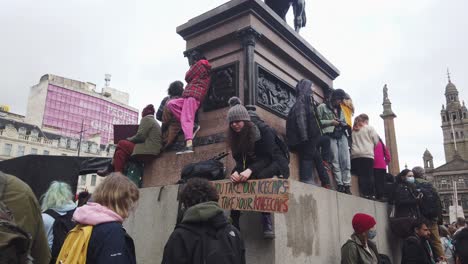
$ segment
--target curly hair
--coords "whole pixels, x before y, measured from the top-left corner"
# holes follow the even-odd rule
[[[169,87],[167,91],[169,96],[173,97],[177,96],[181,97],[184,90],[184,88],[183,90],[184,84],[180,81],[179,80],[172,82],[169,86]]]
[[[191,207],[197,204],[212,201],[218,201],[219,197],[215,187],[210,184],[208,180],[201,178],[193,178],[188,180],[180,195],[180,200],[183,205],[187,208]]]

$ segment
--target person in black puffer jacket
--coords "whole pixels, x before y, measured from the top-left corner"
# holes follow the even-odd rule
[[[417,193],[415,189],[413,171],[406,169],[399,173],[396,178],[396,182],[393,195],[393,201],[395,205],[395,217],[403,217],[410,216],[419,217],[418,206]]]
[[[309,80],[303,78],[296,86],[297,97],[296,102],[289,112],[286,124],[286,132],[288,145],[292,150],[296,150],[299,155],[299,161],[300,169],[299,171],[300,181],[305,183],[314,184],[313,175],[313,167],[316,167],[320,180],[322,186],[329,189],[331,188],[328,174],[324,166],[322,158],[318,149],[319,142],[321,135],[321,128],[320,120],[317,118],[313,98],[312,87],[313,83]]]

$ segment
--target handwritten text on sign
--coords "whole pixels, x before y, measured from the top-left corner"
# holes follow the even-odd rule
[[[219,195],[219,205],[224,209],[230,209],[248,211],[273,212],[280,213],[285,213],[288,211],[289,193],[289,181],[285,179],[264,179],[262,180],[250,180],[244,183],[233,183],[229,180],[212,182],[216,189]]]

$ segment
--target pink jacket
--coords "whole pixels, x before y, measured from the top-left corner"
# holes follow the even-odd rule
[[[92,225],[94,226],[102,223],[113,222],[118,222],[123,223],[123,218],[119,215],[113,211],[108,208],[97,203],[89,202],[87,204],[81,207],[77,207],[73,215],[73,220],[81,224]]]
[[[388,148],[383,144],[381,140],[379,140],[374,149],[374,168],[379,169],[386,169],[387,165],[391,162],[391,157]],[[385,152],[384,154],[384,150],[385,148]]]

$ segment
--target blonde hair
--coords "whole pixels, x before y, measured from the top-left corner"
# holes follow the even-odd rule
[[[60,209],[67,204],[73,203],[73,196],[70,185],[64,182],[53,181],[47,191],[41,197],[41,210],[44,211],[54,208],[55,209]]]
[[[363,122],[369,121],[369,118],[367,114],[359,114],[361,115],[356,116],[354,120],[353,126],[353,130],[356,131],[360,130],[360,128],[364,126]]]
[[[110,209],[125,219],[129,216],[130,212],[134,209],[139,198],[139,191],[136,185],[132,182],[127,177],[122,174],[117,172],[118,173],[113,173],[105,178],[99,185],[95,190],[92,195],[92,201],[104,206]]]

